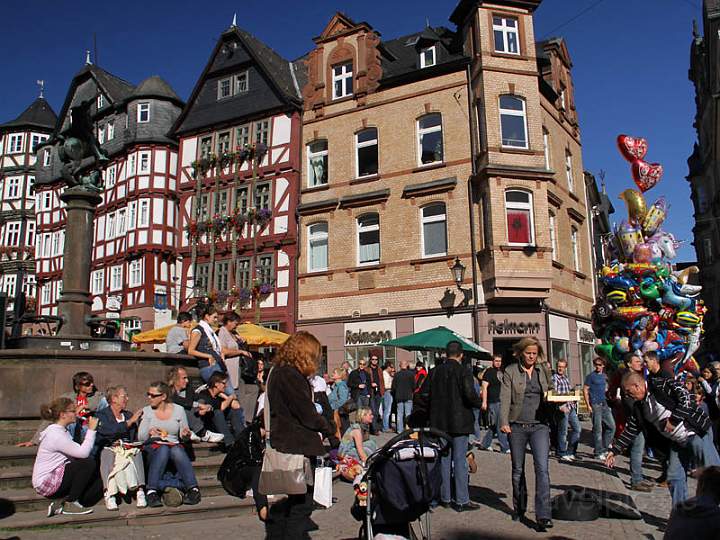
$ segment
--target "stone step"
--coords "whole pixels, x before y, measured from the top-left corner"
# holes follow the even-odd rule
[[[49,503],[48,499],[39,495],[31,488],[21,488],[19,489],[7,489],[2,491],[2,498],[9,502],[13,506],[16,513],[23,513],[47,510]],[[198,483],[203,496],[211,497],[225,495],[225,491],[215,476],[209,477],[202,477],[198,476]],[[102,500],[95,508],[103,506]]]
[[[28,465],[13,466],[0,469],[0,493],[10,489],[19,489],[32,487],[31,479],[32,477],[32,464]],[[224,457],[222,453],[203,457],[197,457],[193,464],[195,474],[199,477],[215,477]]]
[[[19,512],[0,521],[0,531],[29,531],[35,529],[88,526],[104,526],[153,525],[194,521],[201,523],[206,530],[209,520],[237,516],[240,511],[254,512],[253,498],[239,499],[228,495],[208,496],[203,491],[203,498],[200,504],[195,506],[184,505],[176,508],[167,507],[138,509],[132,505],[121,505],[118,511],[109,512],[102,502],[95,506],[93,513],[81,516],[72,516],[58,515],[50,518],[46,517],[47,502],[42,509],[35,512]]]

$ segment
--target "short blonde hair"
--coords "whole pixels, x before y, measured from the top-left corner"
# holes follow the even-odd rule
[[[345,369],[341,368],[337,368],[333,369],[333,371],[334,376],[336,374],[340,376],[341,380],[345,380],[347,377],[347,373]]]

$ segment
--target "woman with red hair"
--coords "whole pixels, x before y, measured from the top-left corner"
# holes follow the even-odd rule
[[[326,453],[322,437],[334,438],[334,430],[322,415],[318,413],[313,402],[313,393],[309,380],[317,371],[321,348],[320,342],[310,333],[301,331],[292,335],[279,350],[268,378],[266,390],[266,401],[270,414],[270,442],[273,448],[279,452],[305,455],[313,466],[316,458]],[[273,506],[270,511],[266,523],[266,538],[289,540],[309,538],[308,531],[317,529],[317,525],[310,519],[313,508],[313,491],[310,487],[304,495],[288,495],[287,499]]]

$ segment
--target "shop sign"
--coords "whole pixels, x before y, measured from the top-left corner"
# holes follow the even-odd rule
[[[524,322],[511,322],[505,319],[501,323],[493,319],[490,319],[488,324],[489,334],[492,335],[529,335],[538,334],[540,330],[540,323]]]
[[[345,335],[345,346],[358,346],[375,344],[392,339],[395,335],[395,320],[386,321],[369,321],[362,323],[347,323],[344,325]]]
[[[106,309],[110,311],[120,311],[122,303],[122,296],[108,296],[106,304]]]

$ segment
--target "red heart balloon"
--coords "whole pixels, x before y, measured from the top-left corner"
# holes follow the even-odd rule
[[[638,138],[622,134],[617,137],[617,142],[618,148],[625,159],[630,162],[637,160],[642,160],[645,156],[648,149],[648,145],[646,139],[642,138]]]
[[[662,165],[657,163],[648,163],[639,159],[632,162],[631,169],[633,179],[639,188],[643,193],[656,185],[662,177],[663,171]]]

